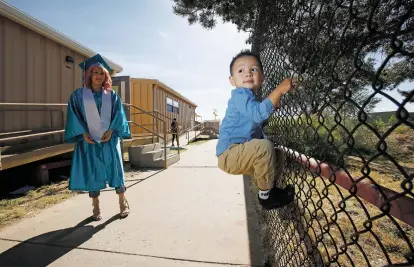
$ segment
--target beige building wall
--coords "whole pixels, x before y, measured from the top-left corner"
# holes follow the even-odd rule
[[[177,120],[181,126],[181,130],[184,130],[190,127],[194,124],[195,114],[195,106],[189,103],[171,92],[166,88],[162,86],[156,85],[154,91],[154,109],[158,111],[162,114],[170,119],[167,122],[167,130],[169,130],[172,118],[177,118]],[[178,102],[179,109],[179,113],[173,112],[169,112],[167,109],[167,98],[172,100]],[[163,131],[163,128],[160,129]]]
[[[0,15],[0,102],[11,103],[66,103],[72,91],[81,86],[81,71],[78,64],[86,59],[86,57],[31,30]],[[64,128],[64,120],[66,116],[66,107],[56,108],[48,108],[40,107],[35,111],[3,111],[4,108],[0,108],[0,133],[27,130],[60,129]],[[74,63],[66,63],[66,55],[74,58]],[[57,110],[50,114],[49,109]],[[9,109],[25,109],[21,107]]]
[[[153,111],[153,84],[151,80],[141,79],[136,79],[132,78],[130,81],[130,94],[131,104],[132,104],[146,111]],[[130,116],[131,120],[152,131],[154,131],[155,127],[149,124],[154,124],[152,116],[145,114],[138,110],[131,107],[130,112]],[[140,127],[130,124],[131,128],[131,133],[136,135],[137,134],[151,134],[145,130]],[[136,113],[140,113],[142,114],[134,114]]]
[[[167,131],[169,131],[171,122],[173,118],[177,118],[178,122],[181,124],[182,130],[186,129],[194,125],[196,105],[177,92],[157,80],[151,79],[145,79],[131,78],[130,88],[131,104],[135,105],[144,110],[149,112],[156,110],[161,113],[160,119],[165,120],[167,125]],[[149,124],[155,125],[151,128],[151,126],[144,126],[156,132],[158,127],[158,133],[163,133],[164,129],[161,122],[154,119],[148,115],[132,115],[138,111],[131,108],[130,115],[131,113],[131,119],[140,124],[146,125]],[[167,111],[167,98],[168,98],[179,103],[179,113],[171,112]],[[137,127],[133,127],[131,126],[133,134],[139,134],[148,133],[148,132]]]

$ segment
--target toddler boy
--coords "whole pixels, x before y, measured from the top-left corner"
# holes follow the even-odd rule
[[[283,153],[276,153],[273,142],[263,138],[262,125],[273,113],[279,105],[280,98],[294,86],[297,81],[288,78],[275,88],[266,99],[260,102],[255,99],[255,93],[262,85],[264,78],[262,64],[259,57],[248,51],[243,51],[234,57],[230,65],[230,83],[237,88],[232,91],[224,119],[220,127],[218,143],[216,149],[216,154],[219,168],[227,173],[236,175],[245,174],[252,177],[259,188],[259,203],[266,209],[273,209],[285,206],[293,201],[294,195],[294,188],[290,185],[283,189],[275,187],[275,179],[280,179],[283,170],[284,158]]]

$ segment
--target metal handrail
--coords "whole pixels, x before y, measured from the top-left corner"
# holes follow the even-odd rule
[[[180,136],[185,133],[186,135],[187,140],[188,144],[190,142],[188,141],[190,137],[189,134],[191,130],[197,127],[201,127],[199,130],[195,130],[196,134],[197,137],[197,131],[200,131],[200,134],[203,129],[204,129],[204,122],[194,126],[191,127],[191,126],[183,130],[178,132],[179,137]],[[203,125],[202,128],[201,125],[202,125]]]
[[[21,134],[33,132],[42,132],[50,130],[51,129],[38,129],[36,130],[24,130],[12,132],[0,133],[0,136],[12,135]]]
[[[165,115],[159,112],[159,111],[155,109],[151,112],[154,113],[157,119],[159,119],[158,116],[159,115],[167,120],[168,120],[172,121],[173,119],[168,117]],[[166,130],[167,129],[166,126],[166,122],[165,124],[164,129],[164,133],[167,134],[167,133],[170,134],[176,133],[175,132],[171,132]],[[179,155],[180,153],[179,136],[178,134],[177,138],[178,136],[177,145],[178,143],[178,148],[177,150]],[[166,146],[167,140],[168,142],[167,138],[167,136],[164,141],[164,142]]]
[[[0,103],[0,106],[66,106],[69,104],[65,103]]]
[[[201,127],[199,126],[204,125],[204,122],[200,122],[200,124],[198,125],[192,126],[194,127],[189,127],[183,130],[178,130],[177,135],[180,136],[185,133],[189,133],[189,131],[197,127]],[[167,119],[172,121],[173,119],[168,117],[165,115],[161,113],[157,110],[154,109],[153,112],[158,114]],[[168,130],[168,133],[176,133],[174,132],[169,132]],[[204,127],[200,129],[200,132],[203,128],[204,129]]]
[[[64,130],[57,130],[53,131],[50,131],[41,133],[26,135],[19,136],[13,137],[4,138],[0,139],[0,142],[15,141],[17,140],[30,138],[35,137],[46,136],[51,135],[64,133],[66,131]]]
[[[132,113],[129,115],[149,115],[147,114],[142,112],[138,112],[136,113]]]
[[[160,138],[164,138],[163,137],[156,133],[146,128],[142,125],[140,125],[137,123],[133,121],[128,121],[128,123],[130,123],[143,129],[147,131]]]
[[[167,143],[167,125],[166,121],[161,118],[157,116],[158,114],[168,119],[171,119],[166,116],[162,114],[155,110],[151,112],[146,111],[133,104],[123,103],[124,106],[131,107],[141,112],[136,114],[146,114],[152,117],[157,120],[157,124],[140,125],[137,123],[132,121],[128,121],[128,122],[145,130],[151,133],[152,135],[164,140],[164,152],[165,168],[167,168]],[[0,103],[0,107],[18,107],[16,106],[25,107],[65,107],[69,104],[65,103]],[[17,140],[49,135],[60,134],[64,133],[65,130],[54,130],[41,133],[31,134],[13,137],[4,138],[0,139],[0,142],[12,141]],[[163,136],[143,126],[156,126],[158,131],[158,122],[161,122],[163,125]],[[7,133],[2,133],[2,135],[18,134],[20,133],[29,132],[32,130],[26,130],[24,131],[13,132]],[[51,110],[38,110],[41,111],[62,111],[60,110]],[[31,111],[26,109],[21,111]],[[14,110],[5,110],[8,111],[16,111]],[[134,116],[134,113],[130,114]],[[157,114],[155,116],[153,113]]]
[[[153,117],[156,117],[152,114],[150,113],[152,112],[144,111],[146,110],[140,108],[137,106],[133,104],[123,103],[123,105],[130,107],[132,107],[140,111],[145,114],[149,115]]]
[[[60,109],[33,109],[29,107],[66,107],[68,103],[19,103],[15,102],[11,103],[4,103],[0,103],[0,112],[1,111],[5,111],[14,112],[18,111],[22,112],[27,111],[31,111],[50,112],[50,128],[46,130],[42,129],[35,130],[35,131],[47,131],[43,133],[31,134],[20,136],[0,139],[0,142],[13,141],[22,139],[42,136],[53,135],[57,134],[56,130],[53,124],[53,119],[52,112],[60,112],[61,118],[64,122],[64,112]],[[34,131],[34,130],[26,130],[22,131],[12,132],[1,133],[2,136],[22,133],[27,132]],[[2,109],[1,107],[26,107],[28,108],[22,109]],[[55,129],[51,131],[48,130]]]
[[[134,125],[138,126],[151,133],[155,136],[164,140],[163,144],[164,148],[164,160],[165,168],[169,167],[168,166],[167,159],[167,131],[166,133],[167,126],[166,121],[151,113],[140,108],[135,105],[131,104],[125,104],[128,106],[136,109],[140,111],[144,114],[146,114],[152,117],[157,120],[157,123],[155,124],[157,129],[156,128],[157,133],[159,129],[158,126],[158,121],[162,122],[163,126],[163,136],[159,135],[159,134],[152,131],[136,123],[131,121]],[[180,153],[179,150],[178,148],[178,153]]]
[[[172,121],[173,119],[168,117],[168,116],[165,115],[161,113],[157,110],[156,111],[155,109],[151,112],[156,113],[167,119]]]
[[[182,131],[183,132],[187,131],[187,132],[197,127],[201,127],[199,126],[204,125],[204,121],[203,123],[201,123],[198,125],[191,127],[189,127]],[[202,129],[205,127],[203,126],[201,129]]]

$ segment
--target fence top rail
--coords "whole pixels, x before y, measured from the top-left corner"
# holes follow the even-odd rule
[[[288,157],[292,158],[299,163],[306,169],[336,184],[346,190],[377,207],[382,211],[390,214],[413,227],[414,227],[414,199],[405,195],[398,197],[399,193],[393,190],[374,183],[369,180],[365,180],[359,181],[346,172],[342,169],[331,164],[325,163],[289,148],[280,146],[286,153]]]

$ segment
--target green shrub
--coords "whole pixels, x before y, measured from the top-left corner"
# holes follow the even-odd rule
[[[404,125],[399,125],[395,130],[394,128],[394,132],[398,134],[407,134],[410,130],[413,131],[413,129],[412,128],[408,126],[403,124]]]

